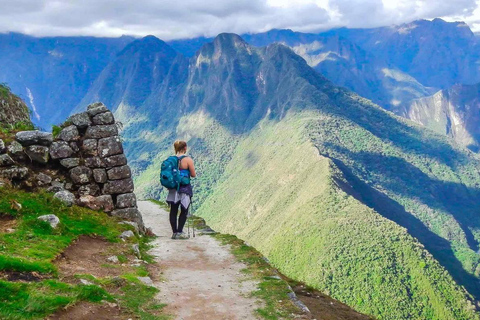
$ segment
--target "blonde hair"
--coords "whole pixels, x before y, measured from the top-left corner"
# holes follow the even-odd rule
[[[187,146],[187,143],[185,141],[181,140],[178,140],[174,142],[174,145],[175,153],[179,153],[184,150]]]

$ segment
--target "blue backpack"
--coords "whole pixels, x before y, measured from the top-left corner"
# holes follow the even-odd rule
[[[183,172],[188,170],[179,170],[179,164],[182,159],[187,156],[176,157],[178,156],[171,156],[162,162],[161,168],[160,179],[161,185],[169,189],[176,189],[178,190],[181,185],[186,185],[190,183],[190,176]]]

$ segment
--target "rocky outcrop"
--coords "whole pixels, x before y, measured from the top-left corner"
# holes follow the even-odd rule
[[[143,222],[137,207],[133,181],[131,177],[131,170],[127,163],[118,129],[113,115],[102,103],[96,103],[87,107],[87,111],[71,116],[55,138],[51,133],[39,131],[26,131],[18,132],[15,136],[15,140],[7,145],[0,139],[0,178],[9,180],[11,184],[33,188],[44,188],[51,192],[55,192],[55,197],[67,205],[77,204],[95,210],[103,210],[111,214],[134,222],[143,230]]]
[[[5,86],[0,84],[0,126],[13,126],[19,123],[30,124],[29,110],[25,103],[18,97],[12,94],[9,88]]]
[[[413,100],[392,110],[399,115],[406,118],[423,125],[439,133],[447,135],[454,139],[457,143],[466,147],[475,152],[480,152],[480,84],[470,85],[461,85],[459,84],[447,89],[441,90],[431,96]]]

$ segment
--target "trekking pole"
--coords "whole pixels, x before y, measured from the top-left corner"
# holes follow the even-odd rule
[[[188,238],[190,238],[190,222],[189,215],[187,215],[187,224],[188,234]]]
[[[192,218],[193,220],[193,201],[190,202],[190,207],[192,208],[189,214],[188,214],[191,220]],[[194,220],[192,226],[192,230],[193,236],[195,239],[195,220]]]

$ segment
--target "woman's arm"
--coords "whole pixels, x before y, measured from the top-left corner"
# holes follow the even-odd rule
[[[188,168],[190,172],[190,176],[193,178],[197,177],[196,176],[196,173],[194,165],[193,159],[189,158],[186,159],[188,159],[187,166],[188,164]]]

